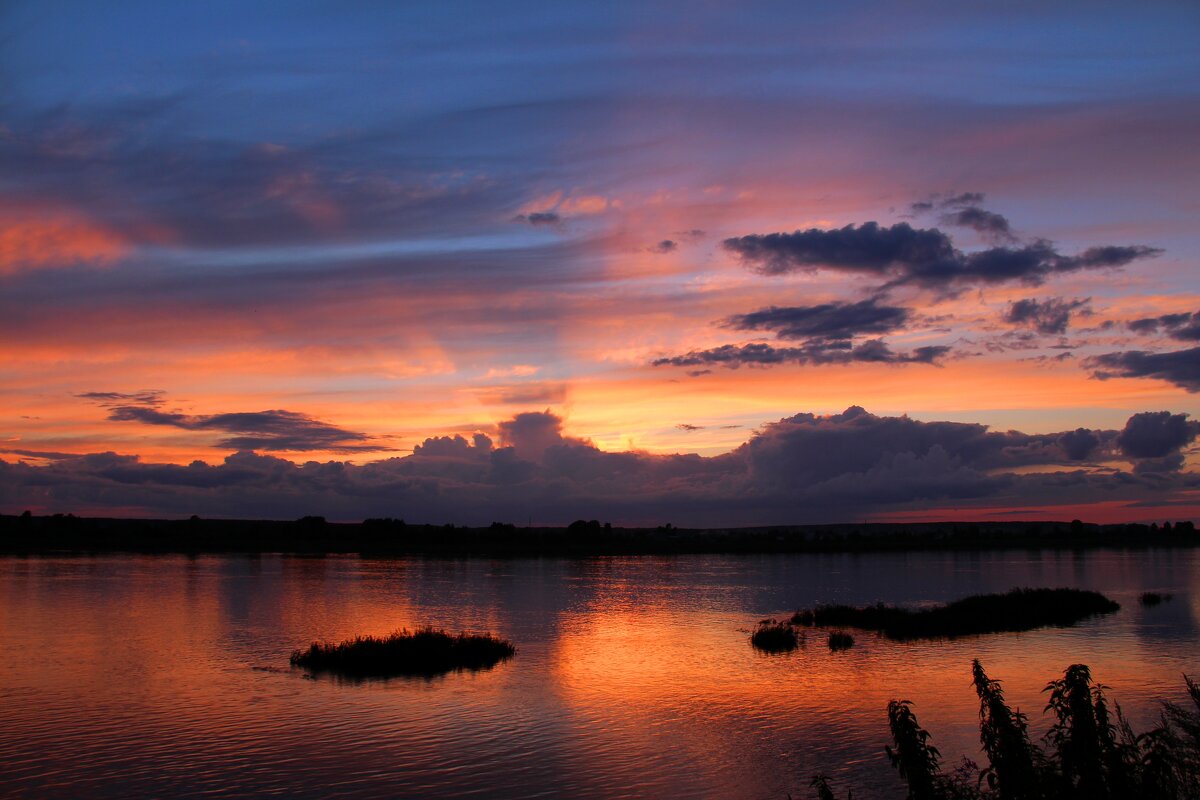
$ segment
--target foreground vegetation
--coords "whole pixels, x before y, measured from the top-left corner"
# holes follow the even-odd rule
[[[1126,800],[1177,800],[1200,797],[1200,685],[1185,677],[1191,706],[1166,703],[1159,723],[1149,731],[1135,735],[1116,703],[1110,703],[1102,686],[1094,681],[1086,664],[1069,665],[1062,678],[1047,684],[1048,701],[1045,709],[1054,721],[1038,746],[1030,737],[1026,715],[1007,706],[1000,682],[989,677],[978,660],[973,662],[973,684],[980,703],[980,740],[987,763],[983,768],[968,760],[950,772],[943,771],[940,753],[932,743],[930,733],[921,727],[909,700],[892,700],[887,711],[893,744],[884,750],[907,785],[909,800]],[[827,778],[818,775],[811,781],[818,800],[835,800],[837,796]]]
[[[774,653],[788,652],[797,648],[800,642],[799,632],[787,622],[779,622],[773,619],[761,621],[751,636],[751,643],[755,648],[765,652]]]
[[[351,677],[383,677],[397,675],[435,675],[462,669],[476,670],[489,668],[513,655],[516,649],[511,642],[488,635],[461,634],[453,635],[427,626],[414,632],[402,630],[384,637],[362,636],[336,644],[313,642],[307,650],[295,650],[291,656],[291,663],[314,672],[330,672]]]
[[[1066,627],[1092,616],[1115,612],[1120,605],[1097,592],[1062,588],[1056,589],[1040,588],[1036,589],[1014,589],[1006,593],[975,595],[945,605],[915,610],[880,604],[864,607],[840,605],[823,605],[797,612],[790,621],[795,626],[848,627],[880,632],[894,640],[945,638],[989,633],[1022,631],[1051,626]]]

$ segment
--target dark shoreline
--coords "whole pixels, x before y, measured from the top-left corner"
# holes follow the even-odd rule
[[[581,521],[566,527],[520,527],[497,523],[485,528],[407,524],[398,520],[368,520],[362,523],[331,523],[315,516],[293,521],[192,519],[172,520],[0,515],[0,555],[118,552],[153,553],[240,553],[359,554],[372,556],[537,557],[743,553],[826,553],[996,550],[1195,547],[1200,541],[1191,521],[1168,526],[1132,524],[1105,525],[1044,521],[968,523],[891,523],[775,526],[703,529],[659,528],[619,528]]]

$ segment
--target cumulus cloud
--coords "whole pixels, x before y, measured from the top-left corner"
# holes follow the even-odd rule
[[[763,330],[775,332],[776,338],[794,340],[847,340],[863,334],[885,334],[904,326],[910,315],[909,309],[897,306],[880,304],[876,297],[853,303],[840,302],[798,307],[771,307],[728,318],[727,325],[740,330]]]
[[[1200,392],[1200,347],[1182,350],[1157,353],[1139,350],[1108,353],[1089,358],[1085,363],[1092,371],[1093,377],[1104,380],[1115,377],[1128,378],[1153,378],[1167,381],[1189,392]]]
[[[1079,299],[1068,301],[1058,297],[1040,301],[1033,299],[1025,299],[1012,303],[1004,316],[1005,321],[1013,324],[1032,328],[1042,334],[1061,334],[1066,332],[1073,312],[1086,308],[1091,299]]]
[[[1122,431],[1080,429],[1042,434],[990,430],[986,425],[878,416],[856,406],[834,415],[797,414],[766,425],[735,450],[715,457],[601,451],[591,443],[564,435],[561,418],[549,412],[522,413],[497,425],[499,443],[484,433],[427,438],[410,455],[357,465],[337,461],[299,463],[255,452],[238,452],[215,466],[198,461],[186,466],[143,462],[135,456],[101,453],[61,459],[42,465],[0,461],[0,507],[18,511],[33,498],[53,510],[137,509],[152,514],[294,518],[309,513],[341,519],[388,516],[420,521],[484,524],[496,519],[527,519],[564,523],[580,517],[655,524],[665,521],[697,526],[847,520],[889,511],[1001,503],[1011,506],[1109,501],[1166,502],[1200,486],[1200,475],[1180,470],[1180,454],[1197,436],[1197,423],[1180,414],[1156,411],[1133,416]],[[1093,469],[1088,462],[1132,461],[1131,472]]]
[[[1189,420],[1186,414],[1174,414],[1168,411],[1138,413],[1130,417],[1116,441],[1124,454],[1133,458],[1159,459],[1177,454],[1200,434],[1200,422]]]
[[[344,429],[300,413],[282,410],[195,415],[161,411],[150,405],[111,405],[108,420],[174,427],[194,431],[211,431],[231,434],[214,443],[215,447],[244,450],[289,451],[325,451],[343,453],[376,452],[390,450],[385,446],[371,443],[365,434]]]
[[[1119,267],[1161,253],[1159,249],[1140,245],[1091,247],[1076,255],[1062,255],[1045,239],[1015,246],[999,246],[973,252],[958,251],[947,234],[937,228],[921,229],[902,222],[888,227],[871,222],[827,230],[814,228],[790,233],[755,234],[723,240],[724,248],[739,258],[743,263],[769,275],[826,269],[877,277],[894,286],[908,284],[931,288],[1012,282],[1039,285],[1053,275],[1091,269]]]
[[[516,456],[527,461],[538,462],[549,448],[560,446],[591,446],[589,442],[564,436],[562,430],[562,418],[548,410],[541,412],[527,412],[519,413],[509,420],[499,423],[498,428],[501,445],[512,449]]]

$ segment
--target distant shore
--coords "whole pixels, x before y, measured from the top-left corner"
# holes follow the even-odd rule
[[[1194,525],[1189,521],[1156,525],[1129,524],[1101,525],[1072,521],[892,523],[772,526],[737,528],[687,529],[667,525],[650,528],[622,528],[581,520],[564,527],[521,527],[496,522],[487,527],[415,524],[393,519],[373,519],[358,523],[333,523],[316,516],[290,521],[204,519],[196,517],[181,520],[88,518],[71,515],[25,516],[0,515],[0,555],[117,552],[160,553],[259,553],[405,555],[512,557],[698,554],[704,553],[820,553],[889,551],[1191,547],[1200,544]]]

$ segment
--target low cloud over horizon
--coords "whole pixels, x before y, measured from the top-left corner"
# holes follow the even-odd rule
[[[1113,515],[1113,502],[1153,519],[1165,509],[1190,509],[1200,485],[1200,473],[1185,470],[1185,458],[1200,433],[1200,423],[1179,412],[1153,411],[1133,414],[1120,431],[1080,428],[1044,434],[991,430],[982,424],[878,416],[856,406],[827,417],[802,413],[767,424],[732,451],[714,456],[603,451],[589,441],[564,435],[562,418],[549,411],[521,413],[497,424],[495,439],[484,432],[428,437],[410,455],[359,464],[337,461],[300,463],[243,449],[214,466],[198,460],[188,465],[147,463],[132,455],[27,453],[42,463],[0,460],[0,505],[7,514],[25,510],[142,516],[195,514],[231,518],[293,518],[312,514],[343,521],[386,516],[419,522],[485,525],[493,521],[563,524],[577,518],[599,518],[619,524],[672,524],[696,527],[879,520],[923,510],[933,518],[953,510],[962,519],[1003,504],[1012,518],[1047,518],[1042,509],[1093,508],[1096,522]]]

